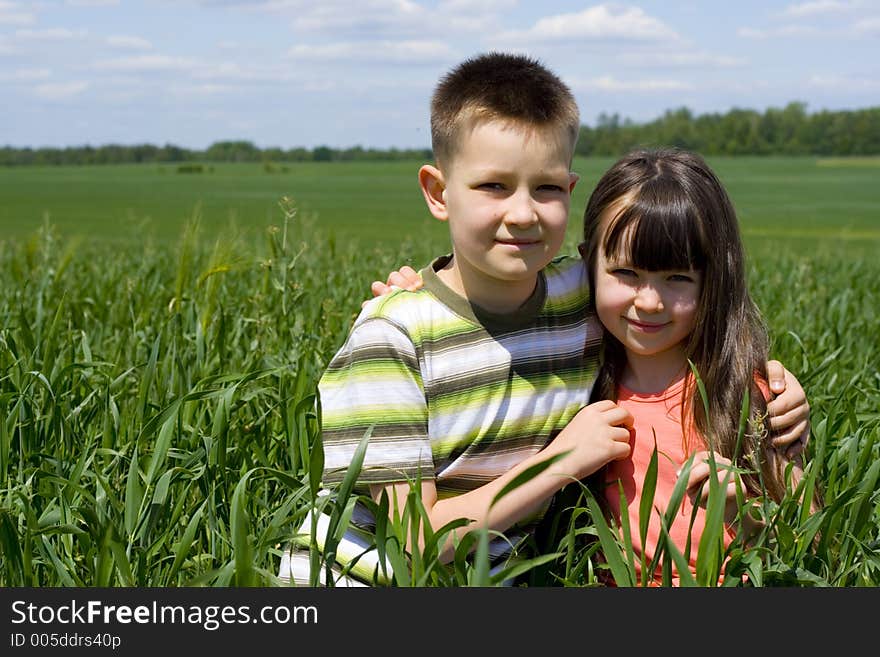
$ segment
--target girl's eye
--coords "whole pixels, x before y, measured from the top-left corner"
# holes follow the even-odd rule
[[[693,277],[689,275],[685,274],[672,274],[668,280],[672,282],[693,282]]]
[[[612,270],[612,274],[622,277],[629,278],[633,278],[637,276],[636,272],[630,269],[624,268],[616,268]]]

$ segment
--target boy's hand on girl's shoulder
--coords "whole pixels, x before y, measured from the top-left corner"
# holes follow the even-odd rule
[[[399,270],[392,271],[389,275],[386,282],[374,281],[371,285],[371,290],[373,298],[386,295],[396,289],[403,289],[411,291],[416,291],[422,287],[423,282],[417,271],[407,265],[403,265]],[[362,307],[371,300],[369,299],[362,303]]]
[[[769,415],[770,426],[773,432],[772,445],[778,449],[789,459],[794,459],[803,452],[810,435],[810,407],[800,382],[778,361],[772,360],[767,362],[767,377],[770,390],[776,396],[766,404]]]

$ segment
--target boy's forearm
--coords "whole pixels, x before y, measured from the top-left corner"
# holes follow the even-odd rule
[[[627,457],[630,453],[630,429],[632,418],[628,411],[606,399],[583,407],[547,446],[537,453],[520,462],[496,479],[470,492],[432,504],[428,513],[433,527],[438,528],[453,520],[467,518],[470,524],[455,531],[450,537],[443,549],[444,557],[451,558],[457,537],[481,527],[503,532],[512,525],[536,513],[543,504],[565,485],[588,476],[611,460]],[[522,476],[524,481],[511,490],[505,489]]]
[[[502,532],[518,522],[536,513],[547,500],[565,485],[571,482],[571,477],[564,474],[552,464],[503,496],[493,504],[494,498],[521,474],[552,457],[547,448],[520,463],[496,479],[474,490],[443,500],[436,500],[436,490],[427,493],[427,504],[423,488],[423,502],[433,531],[459,518],[468,518],[469,523],[452,531],[446,539],[440,553],[440,561],[446,563],[453,559],[456,547],[465,534],[483,527]],[[392,487],[398,500],[398,509],[402,508],[409,486],[405,484]],[[378,497],[383,487],[373,487],[374,497]],[[424,535],[421,534],[418,548],[424,548]],[[393,513],[394,499],[389,506]],[[414,546],[408,545],[408,549],[412,550]]]

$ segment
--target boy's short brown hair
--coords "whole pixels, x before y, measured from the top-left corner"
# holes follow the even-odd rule
[[[537,60],[524,55],[491,52],[467,59],[441,78],[435,90],[431,103],[431,131],[434,156],[438,163],[447,163],[451,160],[462,133],[479,122],[495,120],[508,121],[529,128],[558,128],[569,139],[573,153],[580,126],[578,106],[569,87],[558,77]]]

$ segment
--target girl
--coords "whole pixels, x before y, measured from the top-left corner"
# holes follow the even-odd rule
[[[584,243],[579,247],[589,270],[594,308],[605,330],[602,365],[593,393],[595,399],[611,399],[631,412],[634,419],[631,457],[605,466],[603,492],[609,511],[620,521],[622,491],[634,547],[650,563],[661,540],[660,516],[666,512],[681,469],[693,454],[686,495],[668,530],[672,542],[687,558],[694,573],[697,548],[705,522],[705,509],[699,506],[708,497],[709,451],[713,452],[718,477],[727,485],[726,521],[731,522],[737,516],[736,487],[730,466],[735,458],[747,492],[762,495],[762,486],[777,501],[784,495],[787,457],[769,443],[766,401],[767,332],[747,289],[744,252],[732,203],[717,177],[699,155],[679,150],[636,150],[621,159],[602,176],[590,198],[584,216]],[[647,535],[642,546],[639,535],[639,512],[645,475],[656,445],[658,456],[657,481]],[[737,452],[742,401],[748,391],[751,420]],[[700,394],[690,361],[706,389],[706,405]],[[724,544],[728,544],[736,533],[729,528]],[[660,567],[652,576],[660,582]],[[798,456],[794,474],[801,472]]]

